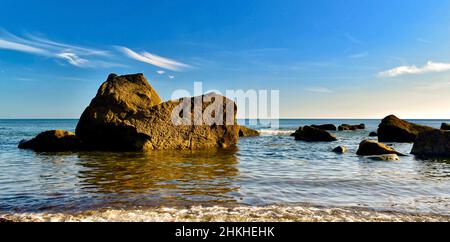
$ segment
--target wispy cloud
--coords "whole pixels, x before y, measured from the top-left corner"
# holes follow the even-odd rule
[[[325,87],[308,87],[310,88],[305,88],[306,91],[316,93],[332,93],[334,92],[330,89]]]
[[[181,71],[185,69],[190,68],[191,66],[174,60],[146,52],[138,53],[126,47],[117,47],[119,51],[120,51],[129,57],[138,61],[146,63],[162,68],[174,71]]]
[[[363,53],[358,53],[350,55],[347,57],[354,59],[359,59],[369,56],[369,53],[367,52],[361,52]]]
[[[160,75],[162,75],[166,73],[166,72],[162,70],[159,70],[155,72],[158,73]]]
[[[172,75],[168,75],[169,80],[170,79],[174,79],[176,77]]]
[[[401,66],[385,71],[379,73],[380,76],[387,77],[394,77],[404,75],[422,74],[436,72],[440,72],[449,71],[450,69],[450,63],[442,63],[430,61],[428,61],[426,65],[422,67],[418,67],[414,65],[410,66]]]
[[[27,35],[26,37],[19,37],[4,30],[0,30],[0,49],[4,49],[26,53],[33,54],[66,61],[68,63],[74,66],[81,67],[92,67],[99,63],[109,63],[104,60],[89,58],[92,57],[108,57],[110,52],[101,50],[66,44],[31,35]]]

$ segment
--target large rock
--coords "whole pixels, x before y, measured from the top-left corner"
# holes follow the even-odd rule
[[[343,124],[338,127],[339,132],[340,131],[347,131],[364,130],[365,128],[365,124],[354,125],[344,124]]]
[[[81,149],[81,143],[74,133],[66,131],[60,130],[53,130],[51,131],[47,131],[42,133],[38,135],[34,138],[28,141],[21,141],[19,145],[19,149],[30,149],[39,152],[51,152],[74,151]]]
[[[305,127],[300,127],[294,134],[295,140],[301,141],[314,142],[332,142],[337,140],[337,138],[329,133],[327,131],[311,127],[312,126],[303,126]]]
[[[251,129],[247,127],[243,126],[240,126],[239,135],[239,137],[253,137],[260,136],[260,132],[256,131],[258,130]]]
[[[418,134],[425,131],[434,130],[434,128],[429,127],[408,122],[400,119],[394,115],[390,115],[382,120],[381,124],[379,125],[378,132],[378,137],[380,142],[391,142],[410,143],[414,142]]]
[[[322,125],[311,125],[311,127],[324,130],[329,131],[336,131],[337,129],[337,127],[333,124],[324,124]]]
[[[450,124],[446,123],[442,123],[441,127],[441,131],[442,130],[450,131]]]
[[[389,147],[384,144],[369,140],[365,140],[360,143],[358,151],[357,150],[357,155],[364,156],[376,156],[389,154],[393,154],[397,155],[404,156],[404,155],[390,147]]]
[[[430,131],[426,131],[419,134],[414,143],[413,149],[410,153],[418,156],[431,157],[437,157],[450,158],[450,132],[441,130],[432,130]]]
[[[76,133],[87,149],[94,150],[136,151],[155,150],[190,149],[225,148],[236,146],[238,141],[239,127],[236,123],[236,112],[237,108],[234,102],[222,96],[213,93],[193,98],[188,98],[161,103],[161,100],[142,74],[119,76],[111,74],[106,82],[102,84],[96,96],[82,115],[76,129]],[[210,112],[209,118],[203,120],[202,114]],[[217,109],[221,113],[215,113]],[[222,122],[211,122],[217,120]],[[182,121],[183,118],[189,121]]]

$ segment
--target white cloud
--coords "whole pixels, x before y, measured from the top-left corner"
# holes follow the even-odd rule
[[[7,49],[12,50],[29,53],[41,54],[45,54],[46,52],[45,50],[31,46],[23,44],[13,42],[2,39],[0,39],[0,48],[3,49]]]
[[[21,52],[43,56],[51,58],[64,60],[73,66],[82,67],[90,67],[103,66],[109,62],[97,59],[92,61],[87,59],[93,57],[108,57],[110,52],[106,51],[72,45],[61,43],[27,34],[27,38],[23,38],[2,30],[0,30],[0,49],[4,49]]]
[[[61,53],[56,55],[59,56],[59,57],[66,60],[71,64],[75,66],[79,66],[80,67],[88,63],[88,60],[81,58],[76,54],[74,53]]]
[[[166,73],[166,72],[162,70],[157,70],[159,71],[155,71],[160,75],[162,75]]]
[[[309,92],[318,93],[333,93],[333,91],[332,90],[325,87],[311,87],[304,89]]]
[[[174,71],[180,71],[187,68],[190,68],[190,66],[186,64],[178,62],[177,61],[166,58],[152,54],[147,52],[143,52],[140,54],[137,53],[128,48],[124,47],[118,47],[119,50],[129,57],[136,60],[156,66],[162,68]]]
[[[174,79],[176,77],[172,75],[169,75],[168,78],[170,79]]]
[[[450,63],[441,63],[430,61],[423,67],[418,67],[414,65],[410,66],[401,66],[385,71],[379,73],[380,76],[387,77],[393,77],[410,74],[408,75],[417,74],[422,74],[436,72],[440,72],[449,71],[450,69]]]

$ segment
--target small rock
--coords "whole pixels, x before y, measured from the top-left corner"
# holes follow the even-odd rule
[[[239,137],[253,137],[260,136],[260,132],[256,131],[258,130],[251,129],[247,127],[243,126],[240,126],[239,135]]]
[[[337,130],[342,131],[347,131],[364,130],[365,128],[365,124],[353,125],[345,124],[343,124],[337,128],[339,129]]]
[[[343,154],[347,152],[347,148],[344,146],[338,146],[340,147],[335,147],[337,148],[333,149],[333,152],[340,154]]]
[[[390,154],[394,154],[402,156],[404,156],[404,155],[390,147],[384,144],[369,140],[365,140],[360,143],[359,148],[357,152],[357,155],[364,156],[374,156]]]
[[[294,133],[295,140],[301,141],[314,142],[330,142],[337,141],[337,138],[329,133],[327,131],[311,127],[312,126],[303,126],[305,127],[301,127]]]
[[[365,157],[371,160],[378,161],[399,161],[400,159],[398,155],[394,154],[389,154],[387,155],[371,156],[370,156]]]
[[[450,124],[446,123],[442,123],[441,128],[439,129],[443,130],[450,131]]]
[[[80,149],[81,143],[74,133],[66,131],[60,130],[53,130],[51,131],[47,131],[42,133],[38,135],[34,138],[28,141],[24,140],[20,142],[18,147],[21,149],[30,149],[39,152],[55,152],[74,151]]]
[[[378,136],[377,132],[371,132],[369,135],[369,137],[377,137]]]

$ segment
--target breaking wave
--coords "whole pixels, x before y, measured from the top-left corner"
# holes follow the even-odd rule
[[[108,209],[89,211],[71,214],[65,213],[30,213],[10,214],[0,215],[0,220],[16,222],[128,222],[132,221],[139,222],[315,222],[319,221],[334,222],[399,222],[401,221],[412,222],[424,221],[429,222],[450,221],[450,217],[446,216],[428,214],[411,214],[395,212],[385,212],[370,210],[366,210],[355,208],[324,208],[304,206],[277,206],[257,207],[253,206],[227,207],[203,207],[202,206],[187,208],[155,208],[126,210]]]

